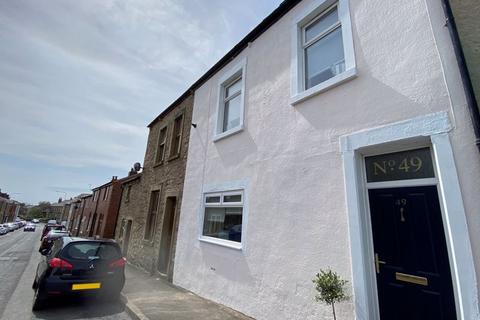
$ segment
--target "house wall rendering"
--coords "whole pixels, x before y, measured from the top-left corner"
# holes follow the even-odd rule
[[[452,46],[444,26],[444,17],[440,2],[410,0],[398,2],[376,0],[328,1],[304,0],[262,34],[229,63],[197,88],[194,93],[193,122],[198,126],[191,130],[175,261],[174,283],[195,293],[240,311],[257,319],[316,319],[329,316],[330,308],[314,302],[314,291],[311,280],[320,268],[330,267],[349,280],[351,299],[337,306],[339,319],[378,319],[377,300],[366,287],[373,287],[374,283],[365,280],[375,267],[369,253],[371,242],[355,243],[351,236],[364,231],[353,214],[350,184],[357,181],[348,174],[361,175],[344,160],[353,154],[352,162],[363,161],[363,156],[426,147],[433,151],[445,230],[456,230],[446,236],[449,250],[458,319],[478,319],[478,280],[475,276],[480,270],[480,217],[477,213],[477,200],[480,193],[480,156],[476,148],[458,70],[447,66],[456,65]],[[303,35],[298,32],[298,24],[312,19],[337,2],[344,40],[345,66],[338,65],[339,75],[309,90],[297,90],[303,77],[297,75],[301,54],[297,53]],[[225,114],[233,87],[239,95],[240,113],[231,126]],[[216,225],[230,215],[230,231],[214,232]],[[367,141],[356,149],[349,149],[349,144],[360,136]],[[461,257],[454,253],[459,238],[464,239]],[[453,151],[450,163],[436,157],[447,153]],[[448,194],[451,189],[460,196],[452,200]],[[445,185],[444,176],[452,177],[452,183]],[[365,266],[359,265],[357,256],[366,261]],[[356,135],[364,131],[371,132],[371,136]],[[356,245],[367,249],[355,252]],[[464,267],[472,272],[460,272]]]

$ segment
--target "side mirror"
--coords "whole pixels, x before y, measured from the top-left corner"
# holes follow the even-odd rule
[[[46,255],[50,254],[50,250],[46,248],[45,248],[40,251],[41,255],[47,256]]]

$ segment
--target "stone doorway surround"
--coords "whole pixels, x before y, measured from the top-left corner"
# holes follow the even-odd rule
[[[458,320],[480,320],[479,313],[477,283],[465,212],[449,134],[452,129],[447,112],[438,112],[342,136],[340,140],[340,146],[343,162],[352,266],[352,280],[356,320],[380,320],[379,316],[374,265],[373,244],[368,207],[363,163],[364,155],[382,152],[386,153],[408,148],[430,145],[434,154],[434,164],[437,174],[439,195],[451,269]]]

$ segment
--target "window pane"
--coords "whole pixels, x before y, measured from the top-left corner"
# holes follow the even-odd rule
[[[207,196],[206,199],[206,203],[220,203],[220,196]]]
[[[341,28],[338,28],[309,47],[305,50],[305,59],[306,89],[310,88],[339,74],[345,71],[345,63]]]
[[[335,9],[307,27],[306,29],[305,27],[305,43],[309,42],[311,40],[318,35],[325,31],[330,27],[335,24],[338,20],[338,15],[337,8],[335,8]]]
[[[232,99],[225,103],[224,115],[223,124],[223,132],[227,131],[240,125],[240,111],[241,109],[240,105],[241,95],[238,95],[238,96]]]
[[[207,207],[205,210],[205,217],[203,231],[203,235],[237,242],[241,242],[242,224],[242,218],[243,208],[217,208]]]
[[[241,78],[239,79],[233,83],[229,85],[226,89],[225,99],[237,92],[241,90],[242,83],[242,79]]]
[[[157,190],[152,192],[150,201],[149,210],[146,223],[145,236],[144,238],[147,240],[151,240],[153,236],[154,230],[154,226],[156,218],[158,208],[159,196],[159,191]]]
[[[224,196],[224,202],[237,202],[237,203],[242,201],[242,197],[241,194],[237,194],[235,195],[228,195]]]
[[[94,258],[104,260],[113,260],[118,259],[122,256],[117,246],[111,244],[95,242],[91,242],[84,242],[74,243],[70,245],[65,249],[63,251],[61,255],[63,257],[70,260],[91,260]]]
[[[182,130],[183,118],[183,114],[175,119],[173,135],[172,136],[172,142],[170,152],[170,156],[172,156],[178,154],[180,150],[180,143]]]

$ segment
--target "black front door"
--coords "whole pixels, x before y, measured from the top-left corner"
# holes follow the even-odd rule
[[[426,186],[424,187],[412,187],[369,190],[369,197],[373,236],[380,316],[381,320],[456,320],[456,312],[446,243],[436,186]]]

